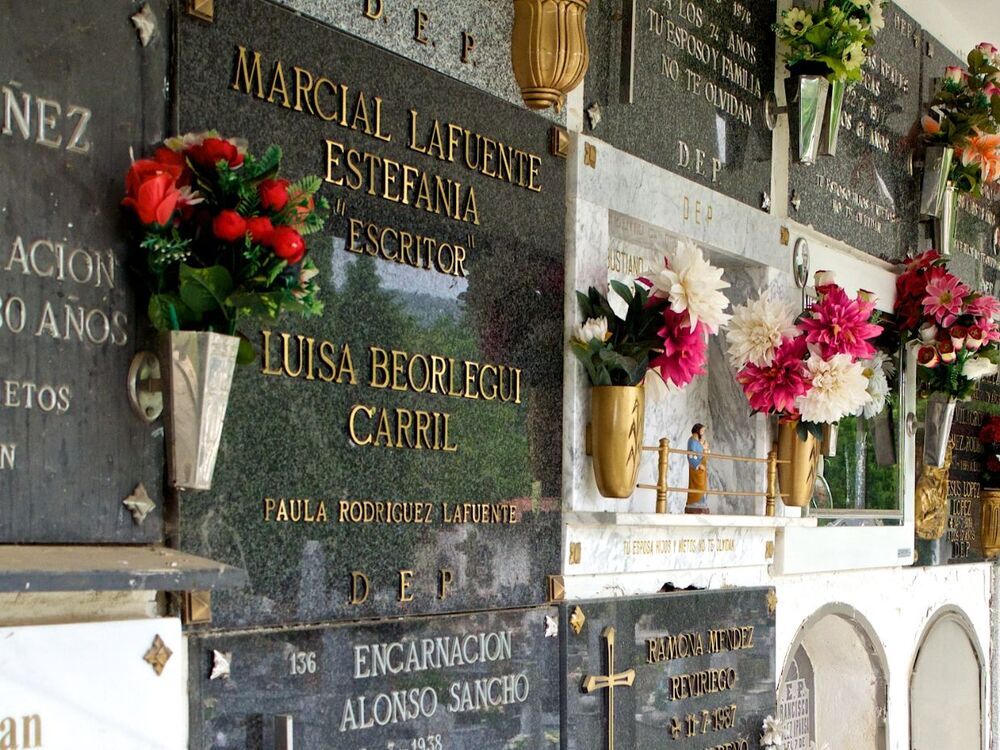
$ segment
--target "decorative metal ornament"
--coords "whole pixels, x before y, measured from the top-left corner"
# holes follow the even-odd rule
[[[797,191],[793,191],[790,201],[792,208],[797,212],[799,211],[801,204],[802,200]]]
[[[221,652],[213,649],[212,654],[213,661],[212,668],[209,679],[213,681],[219,679],[229,679],[231,672],[232,652]]]
[[[645,389],[641,384],[637,386],[596,386],[592,388],[591,413],[592,456],[596,484],[601,495],[608,498],[628,499],[635,489],[641,455],[644,425]]]
[[[129,496],[123,500],[123,504],[131,513],[134,521],[136,525],[141,525],[149,513],[156,507],[154,502],[148,495],[147,491],[142,482],[140,482]]]
[[[173,652],[168,648],[160,636],[156,635],[151,646],[142,658],[151,665],[157,676],[161,675]]]
[[[141,45],[145,47],[149,44],[156,31],[156,16],[151,6],[147,3],[137,12],[130,17],[138,33]]]
[[[770,615],[774,615],[776,611],[778,603],[778,599],[775,591],[776,590],[772,589],[768,591],[766,598],[767,603],[768,611]]]
[[[804,238],[798,238],[794,244],[792,261],[793,271],[793,277],[798,288],[803,290],[807,286],[810,276],[810,251],[808,241]]]
[[[210,23],[214,22],[214,0],[188,0],[187,12],[191,16]]]
[[[769,212],[771,208],[771,199],[770,195],[768,191],[764,191],[762,194],[761,205],[761,209]]]
[[[590,693],[601,690],[607,690],[608,700],[608,750],[614,750],[615,745],[614,732],[615,707],[614,692],[617,687],[630,687],[634,684],[636,673],[633,668],[620,673],[615,673],[615,627],[607,626],[602,633],[602,637],[606,645],[608,675],[591,675],[584,678],[582,688],[585,693]]]
[[[578,86],[583,79],[589,64],[589,52],[586,31],[586,13],[591,0],[514,0],[514,18],[511,54],[513,70],[525,103],[530,109],[543,110],[553,106],[560,110],[568,93]]]
[[[545,629],[544,638],[551,638],[558,637],[559,629],[558,617],[553,615],[554,616],[545,616]]]
[[[950,470],[952,455],[952,449],[949,444],[942,467],[925,465],[915,487],[915,530],[917,538],[926,541],[933,541],[943,536],[947,528],[949,511],[948,490],[948,477]]]
[[[569,624],[574,634],[578,635],[581,633],[586,621],[586,617],[582,609],[576,605],[570,614],[569,619]]]
[[[590,125],[590,129],[595,130],[601,121],[603,114],[601,106],[598,102],[594,102],[586,111]]]

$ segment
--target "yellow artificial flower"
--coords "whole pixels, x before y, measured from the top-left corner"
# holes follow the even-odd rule
[[[783,24],[789,33],[793,36],[800,36],[810,29],[813,24],[813,19],[810,13],[800,8],[793,8],[784,13],[782,19]]]
[[[860,69],[864,63],[866,58],[864,47],[862,42],[855,42],[844,51],[842,59],[847,70],[853,70]]]

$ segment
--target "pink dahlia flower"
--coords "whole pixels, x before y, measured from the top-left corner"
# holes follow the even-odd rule
[[[926,295],[922,303],[926,314],[933,316],[941,326],[948,327],[954,324],[961,313],[964,301],[971,290],[952,274],[946,271],[936,269],[931,271],[926,289]]]
[[[861,297],[851,300],[840,286],[831,285],[826,288],[824,295],[810,307],[807,315],[797,324],[805,334],[806,342],[817,347],[822,358],[828,359],[838,354],[847,354],[856,359],[871,359],[877,351],[870,341],[882,333],[882,327],[868,322],[874,310],[874,302],[866,302]]]
[[[687,313],[678,313],[668,307],[663,310],[664,326],[657,334],[662,340],[663,352],[650,359],[650,366],[658,371],[664,381],[681,388],[689,384],[695,377],[706,373],[707,347],[704,326],[700,323],[693,328]]]
[[[757,412],[767,413],[774,412],[790,414],[796,413],[795,400],[808,392],[810,385],[809,373],[804,361],[807,350],[805,338],[801,336],[786,338],[777,350],[770,366],[765,367],[749,364],[738,373],[736,378],[742,387],[752,409]]]
[[[993,297],[988,295],[978,295],[969,300],[966,305],[965,312],[979,320],[992,321],[1000,312],[1000,301]]]

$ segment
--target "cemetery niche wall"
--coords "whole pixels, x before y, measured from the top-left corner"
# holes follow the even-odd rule
[[[0,198],[0,435],[0,543],[133,543],[158,541],[162,536],[162,432],[148,427],[129,410],[124,378],[146,328],[128,277],[127,241],[119,206],[131,149],[164,137],[167,105],[161,93],[167,70],[169,36],[157,28],[144,47],[129,17],[136,12],[135,4],[116,0],[89,7],[85,26],[62,2],[7,3],[0,32],[0,169],[6,188]],[[122,502],[142,483],[157,506],[139,524]],[[163,27],[169,5],[155,0],[147,5]],[[58,39],[58,55],[53,54],[53,39]]]
[[[282,146],[288,174],[321,174],[334,211],[325,233],[312,240],[326,308],[321,318],[243,331],[258,349],[258,361],[236,375],[212,492],[186,496],[181,505],[182,548],[246,567],[252,581],[246,591],[220,594],[214,604],[215,624],[226,628],[537,605],[546,601],[546,575],[558,573],[560,554],[562,325],[565,162],[548,154],[549,126],[545,119],[268,2],[239,1],[220,6],[211,25],[180,15],[177,28],[176,103],[178,132],[209,129]]]

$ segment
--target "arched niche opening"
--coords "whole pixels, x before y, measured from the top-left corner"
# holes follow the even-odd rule
[[[885,750],[887,743],[885,716],[886,702],[885,655],[869,623],[852,608],[831,603],[804,622],[786,657],[778,692],[779,714],[786,718],[791,736],[784,750],[808,750],[814,741],[817,748],[864,750]]]
[[[965,615],[956,609],[948,608],[937,612],[925,629],[914,657],[910,680],[910,721],[912,750],[936,750],[941,747],[965,750],[980,750],[983,746],[983,705],[985,694],[985,681],[982,656],[972,627]]]

